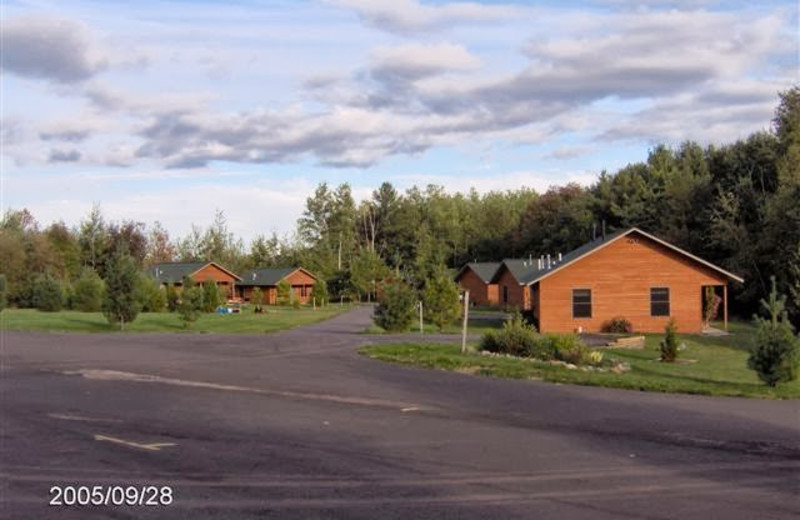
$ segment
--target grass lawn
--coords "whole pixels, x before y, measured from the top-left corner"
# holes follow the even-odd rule
[[[470,311],[470,316],[468,326],[468,334],[481,334],[489,330],[502,328],[503,324],[509,314],[497,311]],[[462,322],[460,319],[455,322],[448,325],[441,331],[432,323],[424,322],[423,327],[424,334],[460,334],[462,331]],[[384,329],[374,324],[372,324],[363,331],[366,334],[387,334]],[[419,322],[415,321],[407,331],[413,333],[419,333]]]
[[[307,308],[296,309],[289,307],[267,307],[266,314],[255,314],[250,308],[245,308],[242,313],[229,315],[205,314],[188,329],[185,328],[177,313],[141,313],[133,323],[126,324],[125,332],[142,333],[186,332],[191,333],[243,333],[252,334],[267,333],[325,320],[334,316],[349,308],[348,306],[331,305],[324,308],[311,309]],[[119,332],[118,327],[110,325],[101,313],[87,313],[76,311],[44,312],[33,309],[18,309],[8,308],[0,313],[0,330],[60,332],[97,333]]]
[[[361,350],[362,354],[381,360],[473,374],[508,378],[542,380],[551,382],[610,387],[646,391],[779,399],[800,398],[800,380],[770,388],[763,384],[745,364],[754,328],[748,323],[731,323],[732,336],[718,337],[694,335],[680,335],[680,340],[688,347],[680,353],[679,359],[692,362],[670,364],[657,361],[661,335],[647,335],[646,346],[643,350],[605,349],[605,356],[629,363],[632,370],[621,374],[572,370],[538,361],[485,356],[475,352],[461,354],[459,345],[414,343],[391,344],[367,347]]]

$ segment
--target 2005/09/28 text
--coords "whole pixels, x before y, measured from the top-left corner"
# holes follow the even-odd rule
[[[116,485],[110,486],[97,485],[91,486],[54,485],[49,489],[50,499],[49,506],[167,506],[173,503],[174,497],[172,486],[158,486],[150,485],[132,486],[120,486]]]

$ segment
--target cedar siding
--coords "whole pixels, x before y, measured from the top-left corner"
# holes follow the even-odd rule
[[[498,305],[498,288],[497,284],[484,280],[469,263],[457,275],[456,280],[463,289],[470,291],[470,301],[476,305],[483,306]]]
[[[500,269],[495,277],[498,288],[498,301],[501,306],[514,306],[524,310],[530,309],[530,303],[529,294],[526,286],[522,285],[519,280],[515,277],[511,270],[504,264]]]
[[[302,267],[291,267],[289,268],[277,268],[255,269],[242,274],[242,280],[237,287],[238,296],[244,300],[249,301],[255,288],[259,287],[264,295],[264,303],[271,305],[277,304],[277,285],[284,280],[291,286],[292,293],[291,298],[304,304],[311,301],[312,289],[317,277]]]
[[[180,292],[184,277],[190,277],[196,284],[202,284],[207,281],[214,281],[222,291],[227,299],[234,299],[236,282],[241,278],[214,262],[193,262],[175,263],[171,262],[156,264],[148,270],[148,274],[152,276],[160,283],[166,285],[170,284],[175,286],[176,290]]]
[[[723,286],[727,284],[726,276],[644,236],[633,234],[617,240],[537,282],[541,305],[537,312],[541,331],[568,332],[579,330],[594,332],[600,331],[603,323],[614,317],[623,317],[630,321],[637,332],[662,332],[670,318],[675,318],[679,332],[701,332],[703,328],[703,286]],[[591,289],[592,318],[573,318],[572,293],[574,289]],[[652,288],[669,288],[670,316],[651,316],[651,292]]]

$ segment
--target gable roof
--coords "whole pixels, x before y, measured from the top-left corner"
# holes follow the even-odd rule
[[[551,259],[551,267],[538,268],[538,262],[529,264],[523,260],[505,259],[503,263],[521,285],[529,285],[539,281],[616,241],[632,233],[638,233],[647,238],[696,262],[701,264],[735,281],[742,283],[742,278],[652,235],[634,227],[616,232],[589,242],[562,256],[560,261]]]
[[[238,280],[242,280],[239,276],[214,262],[204,261],[202,262],[171,262],[156,264],[148,269],[147,273],[161,283],[180,283],[186,277],[194,274],[210,264],[214,266]]]
[[[471,269],[484,283],[490,283],[495,274],[501,265],[501,262],[472,262],[464,265],[453,278],[457,281],[467,269]]]
[[[248,286],[276,286],[282,280],[286,278],[293,273],[300,270],[306,273],[315,279],[318,279],[314,274],[301,267],[287,267],[285,268],[259,268],[248,271],[242,274],[242,280],[239,285]]]

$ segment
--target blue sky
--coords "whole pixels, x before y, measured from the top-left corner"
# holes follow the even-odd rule
[[[176,1],[103,2],[2,1],[2,209],[28,207],[43,225],[58,219],[76,225],[96,202],[110,219],[159,220],[175,237],[188,231],[192,223],[207,226],[217,208],[224,211],[234,232],[248,239],[260,233],[290,233],[306,199],[318,182],[349,182],[360,199],[386,179],[401,188],[436,182],[451,191],[515,189],[525,185],[539,190],[568,182],[591,183],[599,174],[645,158],[655,142],[675,145],[687,139],[722,144],[768,128],[780,92],[798,83],[798,10],[796,1],[745,2],[588,0],[584,2],[480,2],[339,0],[222,2]]]

